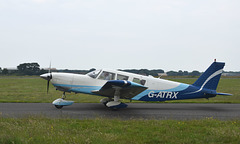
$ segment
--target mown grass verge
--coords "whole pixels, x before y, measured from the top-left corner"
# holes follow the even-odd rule
[[[49,94],[47,94],[46,89],[47,85],[47,81],[42,79],[38,77],[29,77],[0,77],[0,102],[28,102],[37,103],[46,102],[48,103],[62,96],[62,92],[58,91],[51,85],[50,86]],[[227,93],[233,94],[233,96],[218,96],[214,98],[208,99],[210,100],[204,99],[185,100],[177,101],[166,101],[171,102],[177,103],[175,102],[194,103],[240,103],[240,79],[236,78],[232,79],[221,79],[218,87],[217,91]],[[72,94],[67,93],[67,99],[72,100],[76,102],[94,103],[98,103],[102,97],[95,96],[84,94],[78,94],[70,93]],[[197,79],[195,78],[183,78],[179,79],[169,79],[176,81],[191,84]],[[123,102],[130,102],[127,100],[123,100]],[[139,101],[132,101],[135,102],[141,102]]]
[[[36,117],[20,118],[16,119],[12,118],[0,118],[0,143],[16,143],[20,144],[22,143],[26,144],[31,143],[72,143],[70,144],[79,143],[96,143],[100,144],[113,143],[169,143],[194,143],[198,144],[207,143],[240,143],[240,121],[238,120],[224,121],[208,118],[201,120],[190,120],[186,121],[168,120],[134,120],[104,119],[79,120],[77,119],[52,119],[44,117]]]

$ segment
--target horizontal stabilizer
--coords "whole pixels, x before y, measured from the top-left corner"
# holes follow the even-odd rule
[[[228,96],[232,96],[232,94],[224,93],[217,93],[217,95],[221,95]]]

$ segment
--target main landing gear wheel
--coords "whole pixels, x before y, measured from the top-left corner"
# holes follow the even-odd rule
[[[110,101],[112,100],[109,98],[104,98],[99,101],[107,107],[106,104]]]
[[[111,101],[107,102],[106,106],[111,109],[113,110],[117,110],[121,108],[126,108],[127,106],[127,104],[120,102],[120,89],[122,88],[116,87],[115,88],[114,97],[113,101]]]
[[[122,108],[126,108],[128,105],[119,101],[111,101],[107,103],[106,106],[111,109],[113,110],[117,110]]]

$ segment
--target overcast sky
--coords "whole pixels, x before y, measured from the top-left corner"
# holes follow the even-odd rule
[[[54,68],[79,69],[102,68],[121,69],[138,68],[172,70],[186,70],[190,71],[195,70],[203,71],[212,63],[215,58],[219,61],[226,62],[225,70],[240,71],[240,0],[203,0],[199,1],[187,0],[82,0],[0,0],[0,47],[1,51],[0,62],[0,68],[17,67],[20,63],[33,62],[38,62],[42,68],[49,67],[50,60]]]

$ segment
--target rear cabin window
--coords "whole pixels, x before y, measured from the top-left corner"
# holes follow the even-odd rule
[[[147,81],[142,79],[141,81],[139,78],[135,78],[134,77],[133,82],[143,85],[145,85],[146,82]]]
[[[117,76],[117,80],[128,80],[129,77],[127,76],[118,74]]]
[[[103,71],[101,75],[100,75],[98,79],[107,80],[114,80],[115,78],[115,73],[111,73],[109,72]]]

